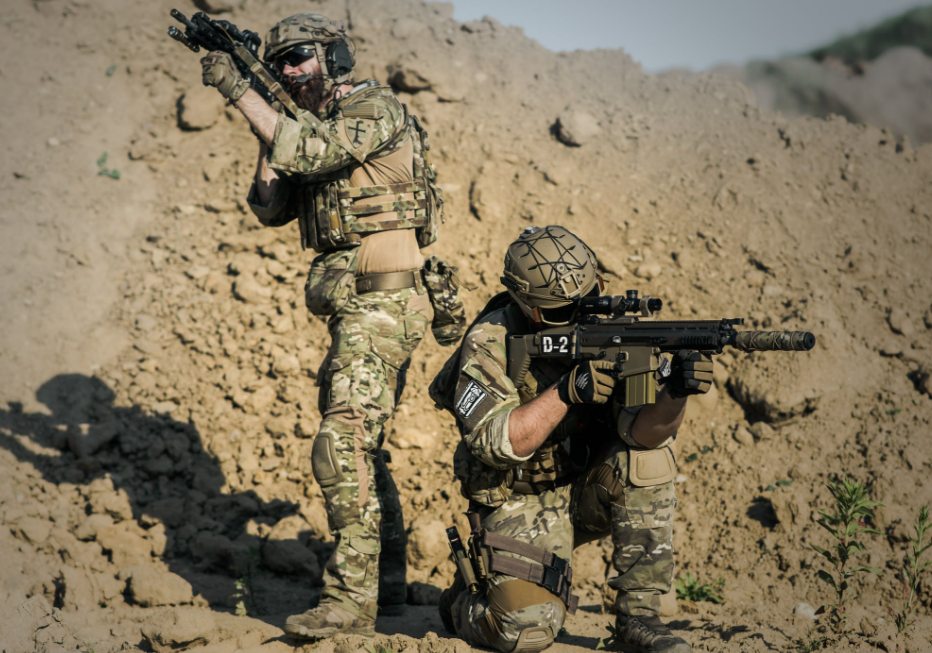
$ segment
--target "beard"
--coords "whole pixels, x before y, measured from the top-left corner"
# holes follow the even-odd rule
[[[298,107],[310,112],[319,118],[320,109],[326,95],[325,79],[321,76],[315,76],[302,84],[292,84],[291,91],[294,100]]]

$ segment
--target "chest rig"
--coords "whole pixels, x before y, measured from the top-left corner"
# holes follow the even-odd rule
[[[296,178],[300,186],[289,208],[298,220],[302,245],[319,253],[359,246],[363,235],[383,231],[414,228],[419,246],[423,248],[435,242],[440,224],[444,221],[442,192],[437,183],[436,171],[431,160],[428,136],[415,115],[409,114],[406,105],[404,126],[395,133],[388,142],[368,158],[381,158],[396,153],[410,138],[413,151],[412,180],[401,183],[355,187],[350,184],[351,171],[363,164],[354,162],[342,169],[326,174],[300,176]],[[328,123],[340,119],[353,122],[347,129],[350,133],[376,129],[382,116],[382,109],[378,103],[366,99],[370,91],[387,89],[372,80],[358,86],[334,106]],[[364,221],[367,216],[395,213],[395,218],[375,221]],[[359,202],[364,198],[380,198],[378,202]]]

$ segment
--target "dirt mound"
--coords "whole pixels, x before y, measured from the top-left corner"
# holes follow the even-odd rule
[[[2,29],[12,60],[34,65],[3,68],[38,103],[4,95],[6,143],[19,154],[3,160],[3,327],[0,432],[2,575],[0,609],[28,611],[21,637],[34,637],[33,621],[60,619],[62,633],[103,650],[134,646],[158,649],[288,650],[280,630],[285,615],[313,604],[332,543],[308,455],[318,419],[315,378],[328,342],[325,324],[303,308],[302,287],[309,259],[292,228],[262,229],[244,207],[256,146],[240,115],[200,92],[198,59],[163,35],[172,4],[44,0],[8,9]],[[594,246],[614,292],[634,288],[664,299],[668,317],[747,317],[748,326],[813,330],[820,343],[808,356],[722,356],[714,393],[696,402],[678,440],[680,508],[676,524],[679,571],[724,581],[725,605],[682,603],[673,627],[706,650],[774,650],[804,640],[812,619],[798,605],[826,602],[810,544],[826,544],[812,511],[829,506],[825,480],[844,473],[875,484],[881,536],[872,538],[864,558],[887,573],[860,581],[854,645],[918,651],[932,629],[929,583],[920,592],[919,621],[907,637],[892,633],[886,609],[899,599],[896,569],[917,507],[932,502],[929,386],[932,285],[932,147],[914,148],[883,131],[843,120],[787,119],[754,106],[754,93],[734,80],[707,74],[684,79],[648,76],[620,50],[555,54],[490,19],[460,25],[448,5],[395,0],[314,3],[315,10],[348,22],[359,45],[361,75],[391,81],[428,128],[451,217],[433,251],[455,263],[476,288],[465,301],[473,314],[497,291],[502,251],[529,224],[564,223]],[[422,392],[448,353],[427,341],[416,352],[406,396],[386,430],[411,534],[408,616],[379,620],[381,644],[402,651],[469,650],[443,632],[432,604],[453,573],[437,528],[466,507],[450,484],[455,429]],[[573,562],[587,609],[570,621],[555,650],[593,649],[611,617],[599,613],[610,544],[597,542],[579,549]],[[298,8],[293,2],[245,0],[224,16],[259,33]],[[361,646],[351,638],[320,645],[342,651]]]

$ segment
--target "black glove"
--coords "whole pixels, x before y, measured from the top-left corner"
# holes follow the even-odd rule
[[[678,398],[707,393],[711,387],[713,379],[713,362],[711,356],[698,351],[680,350],[673,355],[670,366],[670,372],[666,379],[666,383],[672,397]]]
[[[568,373],[564,375],[558,383],[557,388],[561,401],[567,404],[603,404],[607,402],[615,386],[616,380],[612,373],[615,367],[615,362],[600,360],[588,360],[581,363]]]

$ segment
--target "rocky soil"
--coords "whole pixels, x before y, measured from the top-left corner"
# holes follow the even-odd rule
[[[169,8],[196,11],[188,1],[17,0],[2,13],[0,70],[9,90],[3,97],[1,190],[0,347],[0,552],[0,651],[287,651],[297,646],[279,630],[285,616],[313,605],[332,542],[308,455],[318,419],[315,379],[328,342],[325,324],[305,312],[301,289],[311,255],[300,250],[296,228],[262,229],[244,207],[257,147],[241,116],[200,85],[198,58],[165,36]],[[822,566],[811,546],[829,544],[814,511],[830,508],[826,481],[843,474],[874,484],[879,535],[868,539],[863,561],[885,573],[860,579],[849,633],[832,651],[932,651],[932,578],[922,584],[916,623],[898,635],[887,609],[899,607],[909,523],[932,498],[932,389],[932,146],[915,147],[886,130],[834,119],[791,119],[758,108],[752,91],[732,79],[706,74],[683,78],[649,76],[621,50],[555,54],[492,19],[460,24],[447,4],[387,1],[198,0],[262,34],[280,17],[308,8],[348,21],[357,40],[360,75],[391,82],[429,130],[451,217],[433,251],[453,262],[476,288],[465,300],[472,315],[496,292],[504,247],[528,224],[565,224],[594,246],[614,292],[632,288],[665,299],[665,317],[746,317],[750,327],[812,330],[820,340],[811,354],[722,355],[713,392],[694,402],[678,441],[677,574],[724,580],[724,604],[668,602],[673,627],[701,651],[790,651],[817,640],[822,626],[811,611],[829,599],[815,575]],[[423,392],[449,353],[430,340],[417,350],[404,399],[387,430],[410,533],[408,614],[379,619],[377,645],[410,653],[471,650],[444,631],[433,605],[452,575],[441,528],[466,507],[451,484],[451,456],[459,435]],[[613,617],[601,611],[610,543],[597,542],[578,549],[573,563],[583,604],[553,651],[594,650]],[[359,638],[337,638],[302,650],[349,652],[367,645]]]

